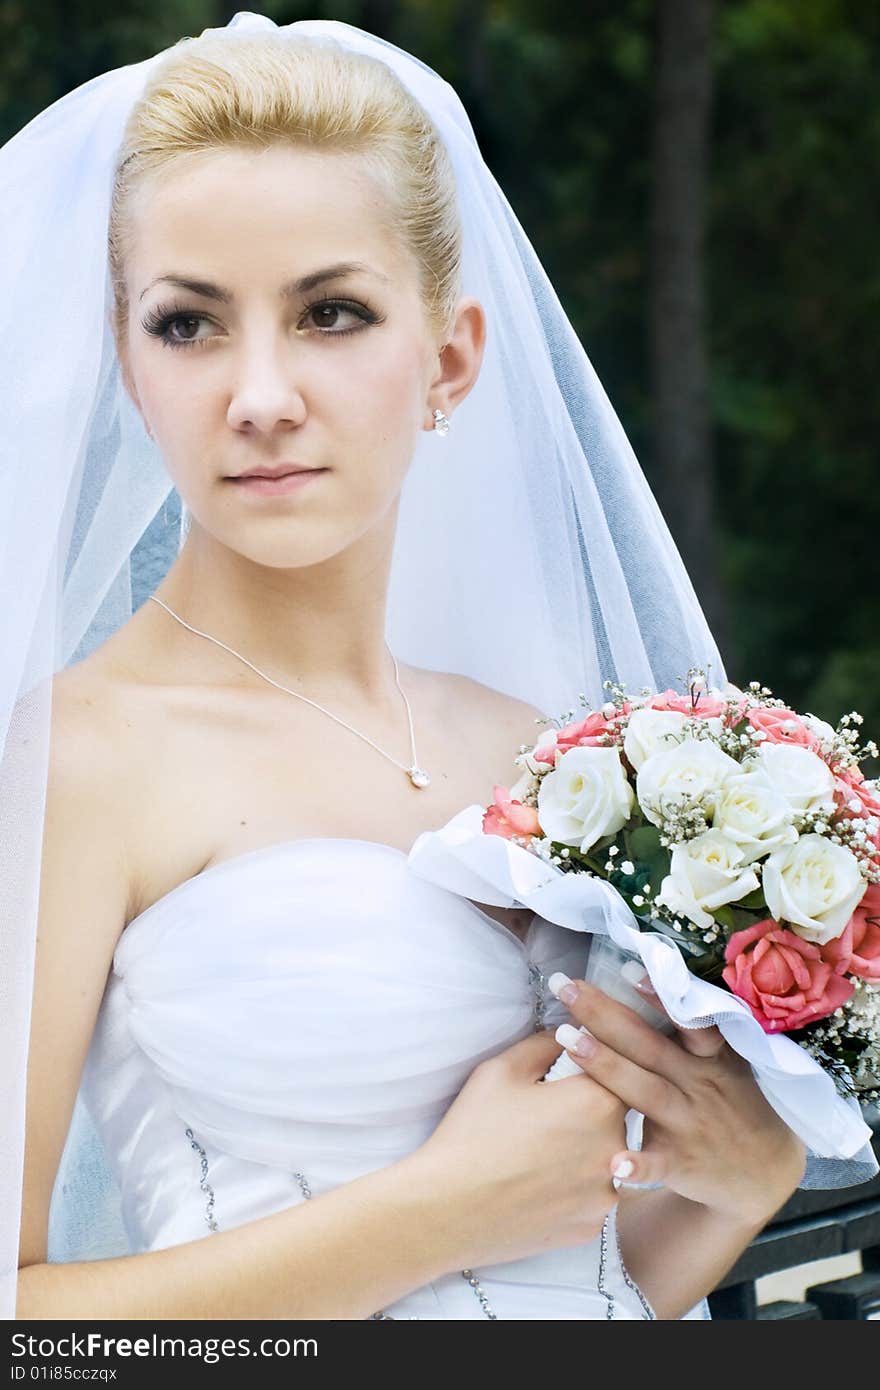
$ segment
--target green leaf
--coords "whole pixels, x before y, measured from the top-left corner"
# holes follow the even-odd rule
[[[760,918],[754,911],[744,911],[738,906],[726,905],[713,910],[712,914],[716,921],[730,934],[747,929],[755,924]]]
[[[737,930],[734,924],[735,921],[733,911],[729,906],[724,906],[714,910],[712,914],[716,922],[730,932]]]
[[[660,843],[660,833],[658,828],[649,822],[627,833],[626,837],[631,858],[642,860],[651,860],[661,854],[665,856],[668,852]]]
[[[752,910],[756,909],[767,910],[767,903],[763,892],[763,888],[760,886],[749,894],[738,901],[737,907]]]

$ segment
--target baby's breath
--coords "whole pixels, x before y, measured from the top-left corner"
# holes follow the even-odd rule
[[[660,803],[651,808],[659,822],[660,844],[669,849],[695,838],[704,833],[710,828],[710,819],[714,797],[708,792],[698,797],[685,793],[669,794],[661,798]]]
[[[856,1095],[864,1102],[880,1100],[880,984],[856,978],[854,982],[855,988],[852,997],[827,1018],[810,1027],[799,1040],[804,1049],[832,1074],[839,1092],[844,1095]]]

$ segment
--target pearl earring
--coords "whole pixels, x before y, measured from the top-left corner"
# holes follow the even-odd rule
[[[450,424],[449,419],[441,409],[436,409],[432,412],[435,423],[435,429],[442,437],[449,433]]]

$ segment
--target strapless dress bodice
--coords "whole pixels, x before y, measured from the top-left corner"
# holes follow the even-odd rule
[[[470,900],[417,876],[404,852],[374,841],[320,838],[280,842],[222,861],[176,887],[130,922],[119,938],[80,1087],[119,1189],[122,1219],[132,1253],[203,1237],[303,1201],[401,1158],[427,1139],[477,1063],[533,1032],[571,1017],[545,986],[554,970],[582,976],[585,938],[535,915],[523,940]],[[459,1272],[452,1272],[383,1309],[392,1318],[487,1317],[486,1299],[497,1318],[643,1318],[651,1312],[620,1262],[613,1213],[601,1240],[474,1270],[482,1294]]]

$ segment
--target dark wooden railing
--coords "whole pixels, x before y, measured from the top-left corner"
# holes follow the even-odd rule
[[[714,1319],[811,1319],[880,1320],[880,1174],[865,1185],[837,1190],[798,1191],[756,1238],[709,1297],[710,1310]],[[810,1286],[803,1302],[783,1301],[757,1306],[755,1280],[765,1275],[824,1258],[855,1252],[861,1255],[862,1273]],[[872,1106],[865,1115],[874,1132],[874,1148],[880,1161],[880,1109]]]

